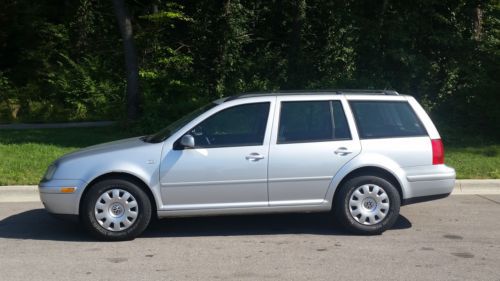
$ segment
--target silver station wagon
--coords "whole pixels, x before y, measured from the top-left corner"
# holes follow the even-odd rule
[[[39,186],[41,200],[49,213],[77,216],[92,235],[105,240],[123,240],[135,238],[145,230],[153,216],[163,217],[288,212],[330,212],[350,231],[361,234],[379,234],[391,227],[397,219],[401,205],[445,197],[453,190],[456,171],[444,164],[444,150],[440,136],[428,115],[413,97],[383,90],[329,90],[331,91],[245,94],[219,99],[173,123],[156,134],[117,141],[86,148],[62,157],[49,166]]]

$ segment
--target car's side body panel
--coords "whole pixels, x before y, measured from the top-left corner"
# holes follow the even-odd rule
[[[281,106],[285,102],[318,101],[326,102],[331,101],[339,101],[343,106],[345,111],[345,100],[344,96],[326,95],[312,98],[304,94],[304,96],[278,97],[270,147],[268,184],[269,194],[269,206],[317,205],[322,203],[330,183],[337,170],[360,153],[361,147],[357,137],[346,140],[306,141],[295,143],[278,143],[278,134]],[[335,152],[339,149],[345,149],[346,153]],[[351,136],[356,135],[351,130]]]
[[[432,152],[430,138],[426,136],[421,137],[395,138],[373,139],[367,139],[361,140],[361,145],[363,149],[363,154],[375,154],[386,157],[393,160],[399,167],[405,167],[432,165]]]
[[[195,118],[164,141],[159,143],[146,143],[136,138],[95,146],[64,156],[54,164],[58,166],[52,179],[40,183],[40,196],[49,212],[61,214],[78,214],[82,194],[91,182],[101,176],[111,173],[124,173],[135,177],[152,191],[160,217],[256,213],[326,211],[331,209],[334,196],[342,180],[352,172],[363,167],[376,167],[385,170],[396,178],[401,189],[403,199],[451,193],[454,185],[455,171],[445,165],[432,165],[432,154],[431,139],[440,139],[439,134],[429,117],[414,98],[406,96],[351,95],[331,95],[264,96],[236,99],[222,103]],[[174,143],[196,125],[216,113],[233,106],[257,102],[270,102],[270,107],[263,145],[251,146],[174,150]],[[280,101],[336,100],[342,103],[352,139],[333,141],[277,144],[280,108]],[[428,136],[396,138],[360,139],[349,101],[389,101],[408,102],[426,129]],[[244,157],[252,153],[258,153],[265,158],[255,162],[249,161]],[[64,186],[76,186],[76,192],[64,195],[59,189]],[[336,155],[335,150],[343,146],[351,153],[344,155]]]
[[[175,210],[159,210],[157,214],[159,218],[176,217],[208,216],[217,215],[234,215],[255,214],[278,213],[301,212],[325,212],[331,210],[331,203],[323,200],[321,203],[313,204],[303,204],[297,205],[277,206],[253,207],[214,208],[206,209]]]
[[[160,176],[161,191],[164,210],[234,207],[248,207],[267,206],[268,202],[267,185],[267,161],[249,162],[244,157],[253,153],[258,153],[267,157],[268,153],[268,146],[251,146],[245,147],[201,149],[172,150],[163,158]]]
[[[274,110],[276,97],[268,97],[255,99],[255,103],[269,102],[269,110],[264,137],[262,145],[227,147],[205,148],[198,148],[179,150],[171,149],[170,143],[174,144],[176,140],[201,121],[228,108],[241,105],[241,101],[231,101],[217,107],[204,118],[180,130],[180,134],[176,134],[169,139],[163,152],[160,168],[160,184],[163,204],[160,210],[183,210],[220,208],[263,207],[268,206],[267,177],[270,133],[273,122]],[[253,161],[245,158],[253,154],[257,154],[264,158]],[[249,104],[253,101],[245,101],[244,105]]]

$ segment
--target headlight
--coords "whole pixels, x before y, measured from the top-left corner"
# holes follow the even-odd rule
[[[47,169],[47,170],[43,178],[42,177],[42,181],[47,181],[51,180],[56,170],[57,166],[55,164],[51,164]]]

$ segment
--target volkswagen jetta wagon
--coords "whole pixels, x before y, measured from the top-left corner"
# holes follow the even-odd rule
[[[93,146],[65,155],[51,164],[39,185],[40,198],[49,213],[77,216],[91,234],[106,240],[122,240],[135,238],[145,230],[153,216],[160,217],[289,212],[330,212],[350,231],[362,234],[379,234],[391,227],[397,219],[401,205],[445,197],[453,190],[456,171],[444,164],[444,149],[439,133],[424,110],[413,97],[390,91],[334,90],[321,92],[304,92],[245,94],[219,99],[173,123],[156,134],[117,141]]]

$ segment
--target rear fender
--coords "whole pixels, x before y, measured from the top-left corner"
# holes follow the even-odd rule
[[[366,153],[359,155],[347,163],[336,173],[331,182],[327,191],[325,198],[326,201],[332,204],[334,196],[342,180],[352,172],[364,167],[374,167],[383,169],[394,176],[400,184],[403,200],[408,196],[408,184],[405,178],[405,172],[396,162],[383,155],[375,153]]]

